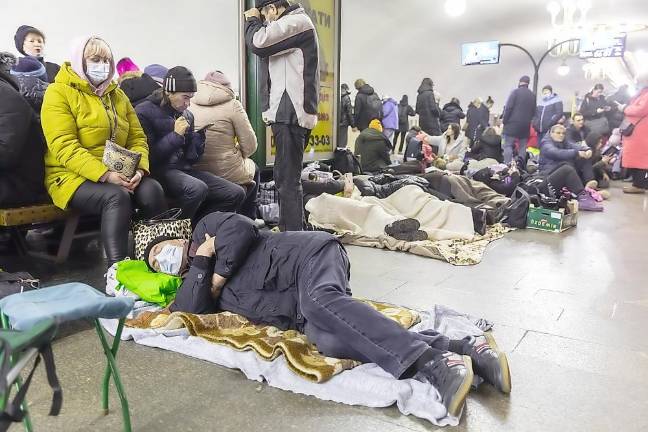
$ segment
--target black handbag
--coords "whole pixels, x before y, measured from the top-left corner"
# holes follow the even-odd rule
[[[624,119],[621,124],[619,128],[622,135],[623,136],[628,137],[632,135],[634,131],[636,126],[641,123],[645,117],[641,118],[636,124],[634,124],[625,118]]]
[[[40,281],[27,272],[23,272],[11,273],[0,271],[0,299],[1,299],[10,295],[39,288]]]

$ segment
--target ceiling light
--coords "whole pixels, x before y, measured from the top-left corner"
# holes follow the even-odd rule
[[[568,75],[570,71],[570,68],[566,63],[564,59],[562,63],[557,69],[557,74],[560,76],[566,76]]]
[[[452,17],[457,17],[463,15],[466,10],[466,0],[446,0],[445,5],[445,10],[448,15]]]

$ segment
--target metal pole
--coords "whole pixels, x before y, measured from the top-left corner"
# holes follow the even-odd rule
[[[247,105],[247,93],[246,58],[245,33],[245,19],[242,14],[245,10],[245,0],[238,0],[238,10],[239,16],[237,17],[239,21],[238,36],[239,36],[238,63],[239,89],[239,94],[241,103],[245,108]]]
[[[502,43],[498,46],[508,46],[516,48],[524,52],[528,56],[532,63],[534,70],[534,91],[533,89],[534,94],[537,94],[538,78],[538,72],[539,68],[534,57],[528,50],[521,46],[516,44],[506,43]]]
[[[537,63],[535,59],[529,51],[520,45],[507,43],[501,43],[500,47],[504,46],[508,46],[520,49],[531,59],[534,68],[533,89],[533,93],[537,94],[538,87],[539,81],[539,70],[541,65],[549,53],[558,47],[566,43],[581,40],[574,38],[572,39],[565,40],[554,45],[545,52],[543,54]]]

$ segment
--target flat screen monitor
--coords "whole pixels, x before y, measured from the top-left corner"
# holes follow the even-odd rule
[[[483,42],[467,43],[462,44],[462,65],[472,65],[495,64],[499,64],[500,50],[500,46],[499,41],[487,41]]]
[[[579,49],[580,53],[580,58],[585,59],[592,58],[623,57],[625,51],[626,41],[626,33],[620,33],[614,34],[606,33],[599,33],[597,34],[589,35],[580,39]]]

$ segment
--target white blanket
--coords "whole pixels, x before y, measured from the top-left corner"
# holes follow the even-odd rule
[[[314,396],[320,399],[333,401],[350,405],[358,405],[370,407],[388,407],[395,403],[401,413],[425,419],[438,426],[456,425],[460,422],[458,417],[449,416],[435,388],[430,385],[412,379],[397,380],[375,364],[365,364],[350,370],[345,371],[322,383],[309,382],[290,371],[283,356],[269,362],[262,359],[251,351],[237,351],[229,347],[209,342],[199,337],[189,336],[185,329],[160,332],[149,329],[137,329],[125,327],[122,336],[122,340],[132,340],[141,345],[169,350],[214,363],[230,368],[239,369],[251,380],[265,381],[271,386],[296,393]],[[421,313],[421,322],[410,330],[417,331],[435,328],[452,339],[460,339],[469,335],[477,335],[490,328],[490,323],[484,320],[477,320],[441,306],[436,306],[434,310]],[[100,320],[108,332],[114,335],[117,327],[117,320]]]
[[[428,233],[428,239],[433,241],[457,239],[470,240],[475,235],[471,209],[463,205],[447,201],[441,201],[413,184],[400,189],[385,199],[379,199],[375,197],[354,197],[350,199],[327,194],[311,199],[306,206],[306,210],[310,213],[309,220],[313,225],[332,230],[340,234],[351,234],[374,238],[386,237],[384,230],[385,226],[397,220],[413,218],[420,222],[422,230]]]

